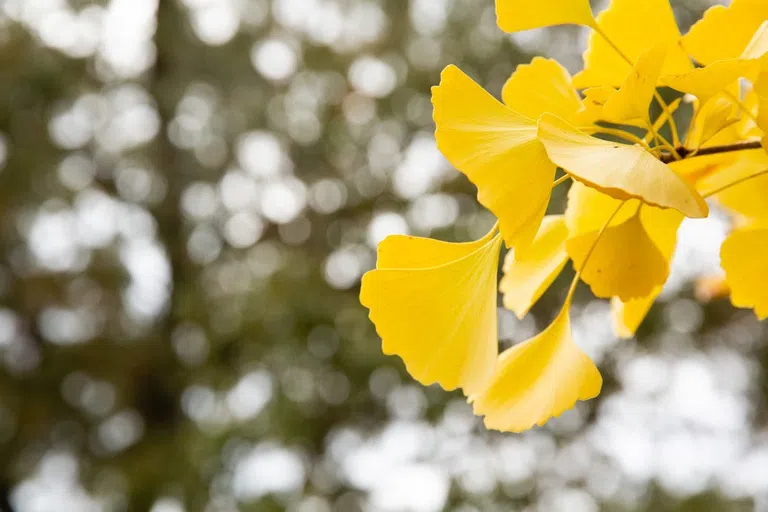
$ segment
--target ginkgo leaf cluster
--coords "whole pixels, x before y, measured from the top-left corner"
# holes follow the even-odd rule
[[[363,276],[360,299],[382,339],[383,352],[401,357],[409,373],[424,385],[436,383],[448,390],[461,389],[488,428],[518,432],[543,423],[581,401],[597,396],[603,383],[596,365],[571,338],[570,305],[579,281],[586,283],[596,297],[610,300],[616,335],[631,338],[667,282],[679,227],[685,218],[706,218],[712,205],[726,210],[733,220],[733,230],[721,247],[724,287],[736,307],[752,308],[760,319],[768,317],[768,157],[762,146],[768,127],[768,1],[734,0],[729,7],[712,7],[684,36],[679,30],[668,0],[614,0],[595,17],[587,0],[495,0],[499,29],[510,32],[563,24],[585,25],[591,32],[582,70],[572,77],[556,60],[539,57],[517,67],[501,90],[502,102],[455,66],[448,66],[432,91],[436,144],[445,157],[477,187],[477,200],[499,220],[479,241],[453,243],[408,236],[390,236],[379,245],[376,269]],[[503,305],[522,319],[570,261],[576,273],[559,314],[540,334],[499,353],[496,303],[501,292]],[[552,188],[570,181],[567,206],[563,214],[547,215]],[[683,100],[693,103],[693,113],[687,126],[678,126],[676,112]],[[678,98],[667,104],[659,93],[661,86],[676,90]],[[497,274],[502,244],[508,248],[501,279]]]

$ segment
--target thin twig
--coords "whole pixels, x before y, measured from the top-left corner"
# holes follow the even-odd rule
[[[758,140],[751,141],[741,142],[728,145],[711,146],[706,148],[687,148],[682,146],[675,149],[682,159],[688,158],[692,158],[709,155],[749,150],[762,148],[761,142]],[[662,162],[669,163],[677,160],[673,154],[669,153],[663,153],[658,157]]]

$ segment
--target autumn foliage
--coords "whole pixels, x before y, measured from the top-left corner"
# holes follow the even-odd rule
[[[685,35],[681,35],[667,0],[615,0],[595,18],[587,0],[496,0],[498,27],[509,32],[560,24],[578,24],[592,29],[582,71],[572,77],[557,61],[540,57],[518,67],[502,88],[502,103],[454,65],[446,68],[432,94],[437,145],[446,158],[477,187],[477,200],[499,219],[487,235],[476,241],[457,243],[394,235],[379,244],[377,267],[363,277],[360,298],[381,336],[384,353],[401,356],[410,374],[424,385],[436,383],[448,390],[460,388],[489,428],[517,432],[530,428],[599,393],[603,382],[597,367],[571,338],[569,309],[578,281],[587,283],[596,297],[610,299],[617,335],[632,337],[666,282],[680,224],[685,219],[709,216],[708,199],[731,214],[734,228],[720,249],[725,281],[733,305],[753,309],[761,320],[768,315],[768,155],[761,145],[768,121],[768,1],[734,0],[729,7],[714,6]],[[542,333],[499,354],[497,334],[497,294],[501,291],[504,306],[522,319],[570,260],[577,273],[558,316]],[[565,213],[545,216],[553,187],[572,181]],[[684,100],[694,106],[690,124],[678,127],[675,113]],[[496,273],[502,242],[509,248],[500,282]],[[668,104],[657,91],[663,86],[680,92],[679,98]]]

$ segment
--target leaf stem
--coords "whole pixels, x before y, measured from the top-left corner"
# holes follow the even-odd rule
[[[667,120],[670,126],[670,131],[672,132],[673,146],[677,146],[680,145],[678,130],[672,114],[667,104],[658,92],[659,91],[654,90],[654,96],[667,117]],[[595,31],[597,33],[613,48],[630,67],[634,67],[634,62],[614,43],[612,39],[608,37],[604,30],[595,22],[592,27]]]
[[[553,182],[552,187],[553,189],[564,182],[571,178],[572,177],[568,174],[564,174],[566,175],[562,176]]]
[[[640,145],[647,149],[649,149],[648,143],[643,139],[635,135],[630,132],[620,129],[600,126],[594,126],[590,128],[595,133],[600,133],[617,137]]]
[[[768,169],[764,169],[760,171],[744,177],[738,179],[723,186],[717,188],[701,195],[706,198],[719,193],[727,189],[752,179],[768,174]]]
[[[666,116],[669,124],[674,146],[679,146],[680,142],[678,129],[672,112],[670,111],[669,107],[658,92],[659,91],[655,91],[654,95],[656,99],[660,105]]]
[[[591,256],[607,228],[622,208],[627,202],[625,199],[614,211],[607,220],[598,233],[596,238],[592,245],[588,251],[581,266],[577,271],[568,291],[565,302],[568,303],[572,298],[579,280]]]
[[[630,66],[630,67],[634,66],[633,61],[610,39],[602,28],[596,23],[591,27],[610,45]]]
[[[648,123],[648,129],[659,142],[662,147],[669,150],[671,155],[675,160],[679,160],[682,158],[679,153],[675,148],[673,144],[671,143],[657,131],[651,123]]]
[[[653,127],[656,132],[661,129],[667,121],[669,116],[673,114],[679,107],[682,99],[679,98],[669,104],[670,113],[662,113],[662,115],[659,115],[653,123]],[[653,132],[648,131],[645,136],[643,140],[649,141]]]
[[[683,141],[682,146],[687,146],[690,140],[698,118],[701,111],[701,104],[699,103],[697,108],[695,103],[694,105],[694,109],[687,128],[684,140]]]
[[[724,90],[723,93],[726,96],[745,114],[756,124],[758,124],[757,118],[748,106],[744,102],[727,90]]]

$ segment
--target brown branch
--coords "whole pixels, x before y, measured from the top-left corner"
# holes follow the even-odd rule
[[[761,141],[757,140],[755,141],[740,142],[734,144],[726,145],[712,146],[700,149],[694,153],[695,149],[683,147],[677,147],[676,150],[682,159],[717,154],[762,148]],[[662,153],[659,158],[663,163],[670,163],[677,160],[671,153]]]

